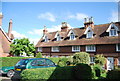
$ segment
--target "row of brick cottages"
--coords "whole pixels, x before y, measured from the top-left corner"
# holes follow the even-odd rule
[[[114,68],[114,64],[116,65],[120,65],[120,22],[113,22],[105,24],[96,25],[95,26],[92,18],[89,18],[89,20],[86,18],[85,17],[84,27],[78,28],[74,28],[70,29],[67,24],[68,23],[64,22],[62,24],[61,31],[52,32],[48,32],[47,28],[45,27],[43,31],[43,35],[41,39],[38,42],[36,46],[37,50],[37,52],[42,52],[43,55],[48,56],[58,57],[61,56],[68,56],[72,55],[76,52],[87,52],[89,53],[91,58],[91,62],[94,62],[94,55],[99,54],[103,54],[107,59],[107,64],[106,62],[107,70],[113,69]]]

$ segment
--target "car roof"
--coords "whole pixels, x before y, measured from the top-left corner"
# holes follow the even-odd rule
[[[46,58],[28,58],[24,59],[20,59],[23,60],[28,60],[26,59],[31,60],[43,59],[48,59]],[[50,59],[49,58],[49,60],[50,60]]]

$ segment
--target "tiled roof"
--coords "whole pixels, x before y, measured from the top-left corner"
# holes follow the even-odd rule
[[[43,38],[40,39],[36,46],[37,47],[43,47],[58,46],[62,46],[77,45],[84,45],[99,44],[113,44],[120,43],[120,33],[119,31],[119,35],[114,37],[109,37],[108,31],[107,33],[106,31],[111,23],[107,23],[109,24],[105,24],[95,25],[93,30],[94,34],[93,38],[87,39],[84,34],[84,33],[86,29],[84,27],[80,28],[74,28],[72,29],[74,32],[76,36],[76,39],[74,40],[69,40],[67,39],[67,35],[71,29],[68,30],[68,32],[60,32],[59,30],[60,35],[64,38],[60,41],[54,41],[55,37],[54,39],[55,34],[59,31],[53,32],[49,32],[46,34],[50,40],[48,41],[50,42],[43,42]],[[114,23],[118,28],[120,31],[120,22],[116,22]]]

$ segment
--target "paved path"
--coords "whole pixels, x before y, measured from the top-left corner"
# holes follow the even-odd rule
[[[4,75],[0,76],[0,81],[11,81],[11,79]]]

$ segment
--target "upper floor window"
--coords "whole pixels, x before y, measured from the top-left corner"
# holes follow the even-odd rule
[[[93,32],[89,30],[87,33],[86,38],[92,38],[93,36]]]
[[[61,39],[61,37],[58,33],[57,35],[57,41],[60,41]]]
[[[52,46],[52,52],[59,52],[59,47],[58,46],[54,46],[53,48]]]
[[[87,27],[86,31],[84,33],[86,36],[86,38],[93,38],[93,36],[94,32],[93,32],[91,27]]]
[[[87,45],[86,47],[86,51],[89,52],[95,52],[96,50],[96,49],[95,45]]]
[[[45,36],[45,42],[48,42],[48,38],[49,37]]]
[[[117,31],[117,30],[113,28],[109,31],[109,35],[112,36],[118,36]]]
[[[106,31],[107,32],[109,32],[109,36],[118,36],[118,32],[119,30],[117,26],[113,23],[111,24],[110,25]]]
[[[116,51],[120,51],[120,44],[116,44]]]
[[[71,32],[70,36],[70,40],[74,40],[75,38],[75,36],[73,32]]]
[[[72,46],[72,51],[75,52],[79,52],[80,50],[80,46]]]
[[[42,52],[42,47],[38,47],[38,52]]]

